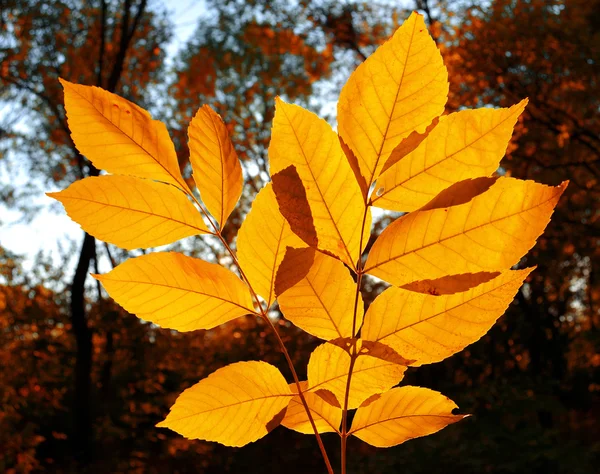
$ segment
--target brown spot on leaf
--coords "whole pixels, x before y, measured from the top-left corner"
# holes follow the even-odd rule
[[[311,210],[308,201],[305,188],[296,170],[295,166],[291,165],[272,176],[273,189],[281,212],[290,225],[292,231],[311,247],[317,248],[318,244],[318,240]]]
[[[266,424],[266,428],[269,434],[272,430],[273,430],[278,426],[280,425],[285,416],[287,410],[287,406],[286,406],[278,413]]]

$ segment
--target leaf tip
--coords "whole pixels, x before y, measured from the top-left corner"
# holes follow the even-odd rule
[[[164,420],[156,424],[155,427],[160,428],[169,428],[167,424],[167,419],[165,418]]]

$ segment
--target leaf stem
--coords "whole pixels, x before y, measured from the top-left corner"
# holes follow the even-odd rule
[[[209,222],[214,231],[214,233],[219,239],[232,259],[239,272],[241,277],[246,283],[259,309],[260,313],[258,313],[269,326],[273,332],[283,353],[293,377],[300,399],[309,419],[312,428],[317,440],[318,445],[327,468],[328,474],[334,474],[334,472],[316,425],[300,384],[299,379],[292,360],[282,339],[277,329],[273,323],[269,318],[249,280],[245,274],[239,262],[235,253],[230,247],[227,242],[222,236],[221,231],[213,221],[196,197],[191,193],[187,193],[195,202],[204,216]]]
[[[341,470],[342,474],[346,474],[347,454],[347,447],[348,430],[347,421],[349,397],[351,381],[355,363],[358,356],[356,342],[355,338],[360,328],[357,328],[356,322],[363,272],[362,254],[364,233],[367,217],[369,211],[369,207],[365,202],[365,209],[362,220],[359,249],[361,253],[357,263],[357,275],[353,314],[352,333],[352,345],[350,355],[350,362],[344,397],[344,403],[342,415],[341,444]]]

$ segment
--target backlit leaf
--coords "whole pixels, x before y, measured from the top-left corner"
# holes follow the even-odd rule
[[[342,337],[352,337],[356,285],[347,267],[338,260],[321,253],[317,252],[314,257],[313,263],[307,275],[301,280],[278,297],[280,307],[285,317],[299,327],[313,335],[327,340]],[[358,329],[362,323],[364,304],[359,293],[357,306],[355,328]]]
[[[257,195],[239,231],[237,239],[238,258],[247,278],[255,291],[264,298],[269,308],[275,297],[274,291],[275,279],[279,266],[283,260],[287,247],[303,247],[304,243],[291,231],[289,225],[279,211],[272,185],[268,183]]]
[[[566,182],[556,187],[546,186],[530,181],[524,181],[511,178],[499,178],[489,189],[465,203],[449,207],[415,211],[398,219],[385,229],[371,248],[366,265],[366,271],[397,286],[401,286],[417,280],[432,279],[454,274],[505,270],[515,264],[533,245],[548,223],[554,208],[566,186]]]
[[[336,256],[354,269],[360,254],[361,226],[365,210],[365,205],[360,188],[344,155],[337,136],[328,123],[301,107],[277,100],[271,141],[269,149],[270,171],[272,176],[293,165],[306,191],[306,196],[311,211],[319,249]],[[280,206],[287,204],[277,197]],[[363,239],[363,246],[367,244],[368,237]],[[295,206],[292,202],[290,211],[294,211]],[[275,187],[276,195],[279,190]],[[283,209],[282,214],[287,217]]]
[[[351,380],[348,408],[356,408],[364,401],[374,394],[385,392],[401,381],[406,370],[405,366],[366,355],[361,355],[356,359]],[[351,361],[350,354],[337,345],[326,343],[317,347],[311,355],[308,366],[308,379],[310,390],[326,389],[331,391],[343,407],[346,389],[347,379]]]
[[[168,428],[190,439],[200,439],[217,442],[229,446],[242,446],[262,438],[277,425],[271,421],[277,420],[290,402],[292,394],[287,382],[277,368],[264,362],[252,361],[231,364],[216,371],[180,395],[165,420],[156,426]]]
[[[470,178],[489,175],[496,171],[508,145],[515,124],[528,101],[524,100],[510,108],[484,108],[460,111],[441,118],[438,124],[415,150],[405,156],[381,175],[377,181],[371,200],[374,206],[397,211],[412,211],[424,205],[441,191],[454,183]]]
[[[308,382],[304,381],[300,383],[308,406],[316,426],[319,433],[332,432],[338,432],[342,417],[342,409],[338,407],[337,408],[328,403],[315,393],[307,392],[308,386]],[[286,427],[305,434],[314,434],[309,418],[299,396],[295,395],[291,400],[288,407],[284,418],[281,424]],[[292,392],[297,394],[297,385],[294,383],[289,385]]]
[[[465,292],[436,296],[409,291],[401,288],[391,287],[378,296],[368,309],[361,335],[365,340],[381,342],[391,347],[404,357],[417,361],[411,364],[416,366],[440,361],[461,350],[480,339],[506,310],[525,279],[534,268],[524,270],[508,271],[491,280]]]
[[[402,140],[413,132],[422,133],[432,121],[444,111],[448,92],[448,77],[440,52],[427,30],[423,16],[413,12],[389,40],[381,46],[355,70],[342,90],[338,105],[338,129],[341,137],[355,153],[368,187],[376,180],[391,153]]]
[[[451,411],[457,407],[455,403],[440,393],[422,387],[406,386],[392,389],[367,406],[358,409],[353,421],[350,433],[367,443],[377,447],[389,447],[397,445],[411,439],[428,435],[436,432],[447,426],[463,419],[466,415],[453,415]]]
[[[78,150],[98,168],[114,174],[129,175],[169,183],[189,191],[180,171],[173,143],[165,126],[162,122],[152,119],[149,113],[138,106],[116,95],[97,87],[74,84],[62,79],[68,123],[72,138]]]
[[[209,329],[243,315],[254,313],[251,295],[246,285],[234,274],[221,266],[173,252],[157,252],[129,259],[107,274],[95,276],[114,300],[129,312],[163,327],[185,331],[201,329]]]
[[[126,249],[145,248],[169,244],[185,237],[202,233],[210,233],[197,210],[182,192],[173,186],[128,176],[109,175],[109,176],[92,177],[77,181],[61,192],[47,194],[62,203],[69,216],[87,232],[97,238]]]
[[[219,115],[209,105],[203,105],[192,119],[188,129],[190,157],[193,172],[193,177],[204,203],[210,212],[217,220],[222,228],[225,224],[226,220],[236,205],[242,191],[243,181],[241,166],[225,125]]]

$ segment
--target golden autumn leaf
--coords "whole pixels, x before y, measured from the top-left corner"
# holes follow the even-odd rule
[[[383,393],[401,381],[406,370],[406,366],[365,355],[359,355],[356,359],[351,380],[348,403],[348,409],[357,408],[361,403],[376,393]],[[319,389],[326,389],[332,392],[336,397],[341,406],[343,406],[351,360],[350,353],[338,346],[328,342],[317,347],[311,355],[308,365],[308,380],[310,391],[315,391]]]
[[[488,190],[459,205],[415,211],[398,219],[385,229],[375,242],[368,256],[365,271],[398,286],[419,280],[437,278],[452,274],[486,271],[499,271],[510,268],[532,247],[546,226],[557,202],[566,187],[567,182],[555,187],[509,178],[499,178]]]
[[[416,361],[410,365],[416,366],[440,361],[463,349],[481,338],[504,312],[513,299],[525,279],[534,268],[529,268],[524,270],[508,271],[493,279],[467,291],[448,295],[436,296],[409,291],[401,288],[391,287],[378,296],[368,309],[361,335],[365,340],[381,342],[394,349],[404,357]]]
[[[423,132],[432,121],[444,111],[449,89],[447,71],[438,48],[428,32],[422,15],[413,12],[410,16],[388,41],[381,46],[355,70],[342,90],[338,105],[338,128],[340,136],[355,154],[368,187],[375,181],[395,147],[406,137],[414,131]]]
[[[358,297],[356,316],[354,312],[356,285],[347,267],[338,260],[321,253],[317,252],[308,274],[293,286],[278,296],[280,308],[285,317],[297,326],[317,337],[328,340],[343,337],[353,337],[353,319],[357,330],[361,325],[364,311],[364,304],[359,293]]]
[[[225,125],[219,115],[209,105],[205,105],[197,111],[188,128],[190,159],[193,171],[193,177],[205,205],[222,228],[225,224],[227,219],[237,203],[242,191],[243,181],[241,166]]]
[[[361,237],[361,226],[365,212],[365,204],[358,184],[342,150],[337,136],[329,124],[312,113],[300,107],[277,100],[269,151],[270,171],[273,176],[293,165],[304,187],[312,216],[317,242],[317,248],[338,257],[344,262],[354,269],[362,250],[359,244],[366,245],[370,228],[370,213],[368,228]],[[280,208],[286,204],[278,197]],[[290,211],[294,211],[297,206],[292,204]],[[276,195],[279,190],[275,187]]]
[[[72,138],[78,150],[98,168],[113,174],[128,175],[160,181],[174,185],[184,190],[189,191],[180,171],[174,146],[164,123],[152,119],[148,112],[134,104],[116,95],[97,87],[74,84],[60,78],[64,89],[65,107]]]
[[[75,182],[62,192],[46,194],[63,204],[68,215],[90,234],[102,240],[126,249],[146,248],[169,244],[182,238],[202,233],[210,233],[197,210],[182,192],[176,188],[165,184],[128,176],[108,175],[110,176],[91,177]]]
[[[299,248],[306,245],[291,230],[289,225],[279,211],[272,185],[268,183],[257,195],[254,200],[251,209],[240,228],[237,239],[238,258],[246,276],[254,289],[267,303],[267,307],[270,307],[275,298],[275,278],[280,265],[284,257],[287,247]]]
[[[163,327],[185,331],[201,329],[209,329],[246,314],[254,314],[252,298],[247,286],[234,274],[221,266],[173,252],[158,252],[130,259],[121,264],[107,274],[95,276],[114,300],[129,312]]]
[[[398,211],[412,211],[424,205],[433,197],[452,184],[470,178],[489,175],[496,171],[508,145],[515,123],[527,104],[527,100],[524,100],[510,108],[465,110],[441,117],[438,124],[418,146],[383,173],[378,179],[371,198],[372,204],[378,207]]]
[[[308,386],[307,380],[300,382],[301,388],[304,393],[305,399],[311,411],[315,425],[319,433],[334,432],[338,432],[342,417],[342,408],[333,406],[328,403],[321,397],[315,393],[307,392]],[[306,411],[298,395],[295,395],[291,400],[281,424],[286,427],[304,434],[313,434],[313,429],[308,418]],[[294,383],[289,385],[292,392],[297,394],[297,385]]]
[[[185,391],[179,396],[165,420],[156,426],[168,428],[188,438],[214,441],[229,446],[243,446],[263,437],[280,423],[283,416],[282,412],[288,405],[293,394],[284,378],[277,368],[264,362],[252,361],[234,363],[218,370]]]
[[[438,392],[420,387],[407,386],[393,389],[368,405],[357,410],[350,433],[365,442],[377,447],[389,447],[397,445],[411,439],[428,435],[436,432],[449,425],[464,419],[466,415],[453,415],[452,411],[457,408],[456,404]]]

